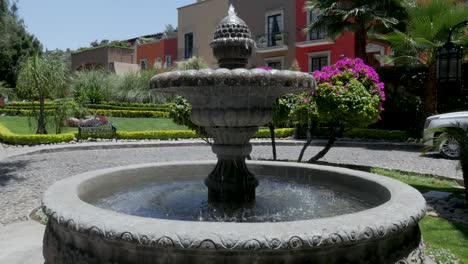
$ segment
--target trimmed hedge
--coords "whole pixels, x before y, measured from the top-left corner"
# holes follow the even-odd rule
[[[295,128],[279,128],[275,129],[275,138],[283,138],[290,137],[294,136],[295,132]],[[268,129],[259,129],[259,130],[254,136],[254,138],[270,138],[270,130]]]
[[[405,141],[409,139],[409,135],[406,131],[394,130],[367,129],[364,129],[360,128],[362,129],[353,129],[344,133],[344,137],[352,138],[367,139],[373,139],[391,141]]]
[[[0,123],[0,141],[1,141],[7,144],[18,145],[30,145],[47,144],[54,143],[69,142],[75,139],[75,133],[59,134],[37,135],[20,135],[12,133],[10,130]]]
[[[168,110],[168,106],[161,105],[161,106],[154,107],[144,106],[140,107],[136,106],[120,106],[116,105],[98,104],[91,104],[87,105],[88,110],[89,109],[93,109],[112,110],[127,110],[146,111],[166,111]]]
[[[148,117],[155,118],[166,118],[170,117],[168,112],[158,111],[150,111],[122,110],[116,110],[94,109],[89,109],[89,112],[93,114],[97,114],[105,116],[123,117],[132,118]]]
[[[407,141],[410,137],[409,133],[405,131],[397,130],[370,129],[366,128],[354,128],[344,133],[343,137],[357,139],[383,140],[388,141]],[[314,137],[324,138],[328,137],[328,132],[327,128],[320,127],[314,130]],[[303,128],[297,131],[301,133],[299,136],[302,138],[306,137],[306,132]]]
[[[69,142],[75,139],[77,132],[72,132],[65,134],[34,135],[20,135],[12,133],[4,126],[0,122],[0,141],[1,141],[7,144],[18,145],[32,145],[56,143]],[[187,130],[169,130],[167,131],[138,131],[134,132],[122,131],[117,131],[117,139],[124,139],[139,140],[148,139],[166,140],[171,139],[182,139],[199,138],[195,131]],[[277,129],[275,130],[277,138],[293,136],[295,129],[287,128],[285,129]],[[254,137],[259,138],[270,138],[269,129],[260,129]],[[97,138],[110,138],[109,133],[98,134],[94,133],[89,133],[84,137]]]
[[[139,131],[133,132],[121,131],[117,131],[117,139],[133,139],[137,140],[146,139],[156,139],[160,140],[175,139],[182,139],[197,138],[198,136],[195,131],[187,130],[170,130],[166,131]]]
[[[184,139],[197,138],[199,137],[195,131],[189,130],[169,130],[165,131],[136,131],[132,132],[128,131],[117,131],[117,139],[131,139],[135,140],[152,139],[162,140],[173,139]],[[283,128],[281,129],[275,129],[275,134],[277,138],[283,138],[293,136],[295,129],[291,128]],[[269,129],[260,129],[254,136],[254,138],[269,138],[270,134]],[[109,138],[109,134],[104,134],[102,135],[94,133],[89,135],[90,137],[95,138]]]
[[[0,108],[0,114],[2,114],[14,116],[29,116],[32,114],[32,110],[28,110],[17,108],[19,109],[4,109]],[[53,109],[46,109],[45,112],[47,114],[51,114],[55,112],[55,110]]]
[[[117,110],[95,109],[89,109],[90,114],[97,114],[107,116],[133,118],[147,117],[152,118],[168,118],[170,113],[162,111],[139,110],[141,111],[133,110]],[[30,116],[33,110],[28,110],[17,108],[19,109],[14,109],[0,108],[0,114],[3,114],[17,116]],[[56,111],[53,109],[46,109],[45,112],[47,114],[52,114]]]
[[[168,108],[170,104],[170,103],[161,104],[145,103],[136,103],[118,102],[105,102],[104,105],[115,106],[128,107],[147,108]]]

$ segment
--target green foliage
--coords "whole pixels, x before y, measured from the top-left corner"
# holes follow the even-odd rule
[[[320,30],[325,31],[331,37],[336,38],[345,31],[354,32],[356,40],[355,47],[355,57],[365,58],[365,52],[366,40],[368,37],[368,32],[372,30],[376,30],[380,31],[397,26],[400,20],[406,19],[406,13],[401,0],[389,0],[385,1],[371,0],[344,1],[321,0],[310,0],[306,2],[306,9],[310,11],[318,12],[319,18],[316,22],[310,25],[305,29],[306,33],[313,31]]]
[[[394,141],[408,141],[409,137],[408,133],[404,131],[394,130],[388,130],[370,129],[360,128],[356,128],[348,131],[344,132],[343,136],[348,138],[367,139],[377,140]]]
[[[298,95],[292,94],[286,94],[277,99],[273,106],[273,113],[272,124],[276,127],[287,127],[295,125],[291,118],[291,114],[292,116],[295,109],[295,107],[299,105],[299,99]]]
[[[157,69],[152,69],[133,73],[128,73],[122,76],[111,74],[105,71],[93,70],[76,72],[72,80],[72,89],[74,92],[74,97],[79,101],[89,104],[100,104],[106,101],[117,101],[121,103],[138,103],[137,107],[142,103],[166,103],[170,101],[172,96],[165,95],[160,93],[153,93],[150,89],[150,79],[161,70]]]
[[[443,219],[430,217],[426,217],[419,223],[425,243],[428,245],[428,255],[434,257],[437,262],[436,263],[444,264],[449,263],[468,263],[468,251],[466,246],[468,243],[468,227],[459,224],[455,224]],[[453,260],[454,257],[450,254],[453,254],[461,262],[441,262],[444,260]]]
[[[111,47],[118,48],[132,50],[133,50],[129,42],[123,41],[119,41],[113,40],[115,41],[103,40],[98,43],[97,40],[90,43],[90,47],[82,47],[73,52],[72,54],[76,54],[96,49],[104,47],[106,47],[113,48]]]
[[[189,129],[201,132],[201,128],[193,123],[190,116],[191,114],[192,107],[189,103],[184,97],[180,96],[176,96],[173,100],[169,105],[169,116],[173,121],[175,123],[179,125],[183,125],[188,127]],[[202,133],[205,134],[204,130]]]
[[[4,108],[0,108],[0,113],[2,114],[16,116],[31,116],[34,114],[32,113],[38,110],[36,109],[33,110],[31,109],[26,110],[22,109],[14,109]],[[52,114],[55,112],[55,109],[47,109],[43,111],[45,115]]]
[[[166,24],[165,27],[164,33],[169,37],[177,35],[177,31],[176,30],[172,25],[173,24]]]
[[[105,116],[124,117],[134,118],[139,117],[160,118],[164,118],[169,117],[169,113],[161,111],[136,110],[115,110],[93,109],[89,109],[88,111],[93,114],[97,114]]]
[[[363,83],[353,78],[347,83],[337,83],[337,85],[333,85],[329,83],[323,83],[318,86],[314,98],[319,116],[320,123],[331,124],[337,124],[340,126],[348,128],[357,127],[364,127],[376,121],[380,113],[379,105],[380,99],[378,95],[374,95],[370,93]]]
[[[14,98],[16,95],[15,89],[11,88],[6,82],[2,81],[0,81],[0,97],[8,97],[10,100]]]
[[[295,131],[295,129],[293,128],[278,128],[280,129],[275,129],[275,137],[280,138],[284,138],[291,137],[294,135]],[[254,136],[254,138],[269,138],[270,136],[270,131],[267,129],[260,129]]]
[[[162,104],[155,105],[151,104],[152,105],[144,104],[132,104],[138,106],[132,106],[128,104],[126,105],[124,104],[120,105],[110,104],[104,103],[106,104],[89,104],[88,103],[87,108],[92,109],[113,110],[130,110],[143,111],[141,110],[148,111],[168,111],[168,105]]]
[[[197,134],[193,131],[189,130],[172,130],[168,131],[149,131],[135,132],[117,131],[117,137],[120,139],[155,139],[159,140],[178,139],[184,139],[197,138]]]
[[[68,73],[62,61],[58,60],[58,58],[54,56],[50,56],[40,57],[36,55],[27,60],[20,72],[18,79],[16,88],[18,97],[27,99],[32,101],[37,100],[39,101],[39,109],[32,108],[31,112],[31,116],[37,120],[37,134],[47,134],[46,123],[47,125],[44,108],[46,99],[52,99],[66,96],[68,92]]]
[[[379,40],[383,41],[391,45],[392,48],[395,52],[395,56],[391,59],[397,63],[432,65],[435,61],[437,48],[446,42],[451,27],[464,20],[468,17],[468,6],[463,3],[455,2],[451,0],[432,0],[430,1],[419,1],[407,6],[408,18],[406,31],[397,31],[382,35],[378,35]],[[462,29],[453,33],[452,41],[466,46],[468,42],[468,36],[464,35]]]
[[[9,87],[16,87],[16,83],[21,66],[26,60],[30,56],[41,53],[42,47],[39,41],[31,34],[27,32],[23,20],[18,17],[18,9],[14,1],[11,5],[9,1],[0,1],[0,49],[0,81],[3,81],[7,83]]]
[[[81,103],[86,104],[98,104],[105,100],[105,95],[109,93],[110,87],[110,75],[103,71],[95,70],[91,70],[89,71],[78,71],[73,75],[71,86],[75,100]]]
[[[60,134],[63,128],[67,126],[67,118],[72,117],[83,118],[87,115],[87,110],[82,105],[78,103],[74,100],[70,98],[63,98],[55,100],[56,109],[53,113],[53,120],[56,130],[56,134]]]
[[[11,132],[4,126],[0,122],[0,141],[7,144],[16,145],[31,145],[46,144],[66,142],[72,141],[75,137],[73,133],[62,134],[56,135],[55,134],[51,135],[18,135]]]
[[[45,56],[47,57],[40,57],[36,55],[28,59],[21,70],[18,79],[17,86],[16,86],[18,97],[24,99],[32,100],[49,99],[60,98],[67,94],[68,88],[67,82],[68,78],[67,72],[62,62],[53,57]],[[40,101],[38,105],[42,105]]]
[[[178,63],[177,68],[177,70],[196,70],[205,69],[209,68],[207,63],[200,57],[192,57],[187,61]]]

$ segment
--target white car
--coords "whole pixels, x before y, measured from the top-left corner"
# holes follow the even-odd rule
[[[434,133],[428,130],[435,128],[446,127],[453,127],[459,125],[463,127],[468,127],[468,111],[463,111],[461,112],[457,112],[441,114],[428,117],[425,122],[424,129],[424,140],[425,144],[429,146],[433,146],[435,142],[434,139],[438,137],[441,133]],[[452,159],[457,159],[460,155],[460,148],[458,142],[453,138],[449,136],[438,146],[434,146],[439,149],[439,153],[444,157]]]

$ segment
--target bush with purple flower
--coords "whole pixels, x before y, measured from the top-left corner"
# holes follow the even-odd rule
[[[373,68],[367,65],[359,58],[353,59],[345,58],[330,66],[323,67],[321,71],[315,71],[313,75],[317,82],[316,90],[311,96],[312,101],[314,101],[322,123],[334,123],[340,126],[349,127],[361,127],[369,125],[377,120],[382,110],[382,104],[385,99],[384,84],[379,81],[379,76]]]
[[[317,84],[315,91],[306,95],[301,102],[301,107],[296,108],[302,111],[306,110],[310,119],[318,126],[329,128],[329,140],[325,149],[309,160],[311,162],[315,161],[323,157],[334,143],[338,137],[341,137],[346,130],[358,127],[365,127],[377,121],[382,110],[382,104],[385,99],[384,84],[379,81],[379,76],[373,68],[367,65],[359,58],[353,59],[345,58],[330,66],[323,67],[321,71],[316,71],[312,74],[316,80]],[[303,151],[299,157],[302,160]]]

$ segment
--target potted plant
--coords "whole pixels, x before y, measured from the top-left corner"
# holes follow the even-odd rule
[[[276,46],[280,46],[284,45],[284,38],[282,33],[277,34],[275,36]]]
[[[259,37],[257,41],[259,49],[260,48],[265,48],[267,45],[267,40],[265,36],[260,36],[262,37]]]

